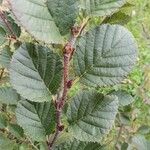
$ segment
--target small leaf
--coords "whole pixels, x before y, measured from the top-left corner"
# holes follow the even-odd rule
[[[118,97],[119,105],[121,106],[125,106],[129,105],[134,102],[135,99],[128,93],[126,91],[122,90],[117,90],[119,91],[114,91],[110,93],[110,95],[114,95]]]
[[[21,100],[23,101],[20,101],[17,107],[16,112],[17,121],[20,126],[24,129],[25,134],[26,134],[34,140],[39,141],[45,141],[46,139],[46,135],[48,135],[54,131],[55,125],[55,117],[54,119],[55,113],[55,109],[54,105],[49,102],[41,103],[35,103],[29,102],[25,100]]]
[[[106,150],[105,147],[106,146],[101,146],[101,145],[97,143],[93,143],[91,142],[89,143],[78,141],[75,139],[73,140],[71,142],[71,140],[61,144],[55,147],[55,150]]]
[[[102,16],[109,15],[115,12],[126,3],[126,0],[80,0],[81,2],[81,8],[85,9],[86,10],[88,15],[97,16]]]
[[[119,117],[119,119],[120,123],[124,125],[125,126],[130,126],[131,122],[130,118],[128,118],[130,117],[124,114],[120,114]]]
[[[132,17],[120,11],[119,12],[112,14],[114,15],[109,16],[104,19],[103,24],[109,23],[112,24],[118,24],[122,25],[126,24],[130,21]]]
[[[18,41],[13,44],[15,45],[13,45],[15,50],[16,50],[20,47],[22,43],[19,41]]]
[[[19,100],[19,96],[14,89],[11,88],[13,87],[0,87],[0,102],[8,105],[16,105]]]
[[[119,25],[114,25],[104,24],[106,25],[99,26],[91,30],[78,40],[76,48],[77,49],[74,58],[74,66],[76,75],[79,77],[80,82],[88,86],[94,86],[92,87],[103,86],[107,86],[116,84],[122,81],[128,74],[132,69],[137,59],[137,46],[135,40],[132,35],[128,30],[123,27]]]
[[[135,146],[137,150],[149,150],[150,146],[150,141],[146,140],[144,136],[138,135],[137,135],[133,137],[132,140],[132,144]]]
[[[8,126],[8,129],[11,134],[18,138],[22,138],[24,133],[23,130],[19,125],[10,123]]]
[[[21,28],[17,25],[12,17],[14,17],[12,15],[7,12],[3,12],[3,13],[5,16],[5,17],[9,23],[9,27],[10,25],[9,29],[8,27],[4,21],[2,21],[4,20],[0,18],[0,26],[4,29],[7,34],[7,35],[11,35],[12,34],[18,37],[20,36],[21,32]]]
[[[8,119],[6,115],[2,113],[0,113],[0,128],[2,129],[7,127],[7,125]]]
[[[128,150],[128,143],[123,143],[121,146],[121,150]]]
[[[0,135],[0,149],[3,150],[14,150],[15,146],[16,148],[16,143],[13,141],[7,138],[1,134]]]
[[[51,50],[45,47],[41,46],[35,46],[32,44],[23,44],[15,53],[13,56],[11,63],[10,74],[11,81],[13,86],[21,96],[27,99],[32,101],[39,102],[50,101],[52,98],[52,94],[56,93],[60,85],[62,76],[62,63],[60,57],[55,53]]]
[[[146,125],[141,126],[138,130],[138,133],[141,134],[149,134],[150,132],[150,126]]]
[[[103,95],[92,90],[92,91],[85,90],[77,94],[72,100],[68,108],[67,114],[69,125],[69,132],[72,132],[74,137],[79,140],[84,141],[86,141],[99,142],[102,137],[110,131],[113,125],[118,109],[118,104],[117,97],[111,96],[113,97],[108,96],[104,97]]]
[[[0,45],[4,44],[6,41],[6,34],[5,30],[1,27],[0,28]]]
[[[5,46],[1,52],[0,55],[0,63],[3,68],[9,68],[10,63],[12,55],[12,51],[11,53],[10,48],[9,46]]]
[[[103,25],[105,23],[115,24],[119,24],[123,25],[126,24],[132,19],[131,14],[133,9],[132,8],[134,5],[128,2],[127,2],[119,9],[120,10],[116,12],[111,15],[104,17],[106,18],[102,21]]]
[[[13,17],[15,16],[7,15],[7,18],[10,23],[11,26],[14,34],[18,37],[20,37],[21,33],[21,29],[19,25],[18,27],[18,23],[17,25],[15,21],[12,17]],[[8,29],[7,30],[8,32]]]

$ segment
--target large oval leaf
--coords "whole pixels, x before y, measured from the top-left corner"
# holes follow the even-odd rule
[[[66,0],[62,1],[58,0],[52,1],[54,0],[49,0],[46,2],[43,0],[9,0],[11,5],[12,10],[15,16],[26,29],[29,33],[30,33],[36,38],[47,43],[56,43],[61,44],[63,41],[61,34],[66,34],[73,25],[75,21],[76,17],[76,1],[78,0]]]
[[[29,102],[25,100],[21,100],[23,101],[20,101],[17,107],[16,111],[17,123],[24,129],[25,133],[26,134],[34,140],[39,141],[45,141],[46,137],[46,135],[48,135],[54,131],[55,125],[55,109],[54,105],[49,102],[41,103],[35,103]]]
[[[114,122],[116,114],[117,114],[118,104],[117,97],[111,96],[113,97],[106,96],[105,98],[102,94],[95,92],[97,91],[90,91],[86,90],[88,91],[83,91],[76,95],[72,100],[67,112],[68,121],[70,125],[69,126],[69,132],[72,132],[74,137],[79,140],[84,141],[91,141],[95,142],[96,141],[98,142],[104,135],[108,133],[112,126]]]
[[[29,100],[39,102],[50,101],[51,99],[52,94],[55,94],[61,82],[62,72],[62,63],[60,57],[55,53],[49,49],[45,47],[41,46],[35,46],[31,44],[23,44],[15,53],[13,56],[11,63],[10,72],[10,76],[13,87],[16,89],[21,96]]]
[[[80,0],[81,2],[81,7],[84,9],[86,9],[87,13],[94,16],[102,16],[109,15],[115,12],[122,6],[125,4],[126,0]]]
[[[61,144],[55,147],[55,150],[105,150],[105,146],[101,146],[101,145],[97,143],[93,143],[91,142],[89,143],[78,141],[75,139],[73,140],[71,142],[71,140]]]
[[[88,32],[78,41],[76,49],[76,53],[74,59],[74,63],[75,71],[76,75],[80,77],[80,81],[84,84],[90,86],[102,86],[113,85],[123,80],[125,76],[127,76],[133,67],[136,61],[137,55],[137,46],[134,39],[132,35],[128,30],[123,27],[119,25],[111,25],[107,24],[95,28]]]

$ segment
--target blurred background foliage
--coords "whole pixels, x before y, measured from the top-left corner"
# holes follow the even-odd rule
[[[109,136],[109,138],[112,137],[112,141],[117,140],[116,144],[115,142],[116,149],[130,149],[130,145],[127,144],[132,143],[132,142],[136,145],[136,149],[141,150],[146,150],[150,149],[150,147],[141,147],[142,145],[143,140],[144,136],[147,140],[150,140],[150,1],[148,0],[134,0],[129,2],[134,5],[130,7],[132,11],[130,13],[131,19],[125,26],[132,32],[136,39],[139,47],[139,58],[136,66],[128,78],[120,85],[115,86],[114,89],[124,89],[129,92],[131,93],[134,98],[134,102],[130,105],[120,109],[120,113],[118,119],[120,119],[119,124],[116,122],[118,125],[118,128],[115,128]],[[140,134],[140,136],[138,135],[136,134]]]

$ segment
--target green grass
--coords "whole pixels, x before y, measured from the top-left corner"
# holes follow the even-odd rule
[[[148,0],[135,0],[134,3],[135,5],[133,9],[134,16],[131,21],[127,26],[130,31],[132,32],[136,39],[138,44],[139,50],[139,59],[137,64],[134,70],[131,74],[129,78],[131,80],[132,84],[130,85],[128,85],[133,91],[137,96],[136,95],[136,100],[134,105],[133,106],[134,108],[139,110],[139,112],[137,116],[137,121],[140,125],[145,124],[149,124],[150,126],[150,105],[146,104],[143,102],[143,98],[141,96],[142,93],[137,90],[142,86],[145,79],[144,76],[144,71],[150,71],[149,67],[145,69],[145,66],[150,65],[150,1]],[[150,94],[147,92],[150,91],[150,89],[146,89],[144,95],[146,94]],[[150,98],[149,96],[149,100],[150,102]]]

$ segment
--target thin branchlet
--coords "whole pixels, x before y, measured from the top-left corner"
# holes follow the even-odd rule
[[[69,72],[70,60],[71,60],[75,50],[74,46],[78,37],[80,36],[83,30],[87,24],[89,19],[90,18],[88,18],[84,20],[80,27],[73,27],[71,30],[71,37],[70,39],[64,47],[63,50],[63,75],[62,84],[63,82],[62,89],[58,94],[59,95],[63,95],[60,97],[58,96],[58,100],[57,98],[55,102],[56,108],[56,129],[53,138],[47,142],[49,150],[52,150],[55,143],[58,137],[60,132],[63,131],[64,127],[61,122],[62,111],[64,107],[67,98],[67,94],[70,87],[71,89],[72,83],[71,85],[72,81],[70,80],[69,79]]]

